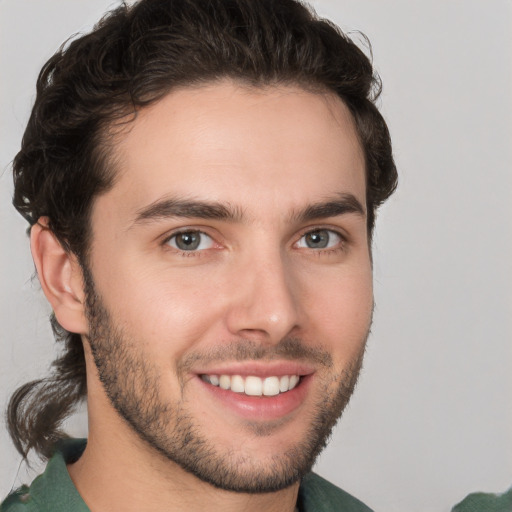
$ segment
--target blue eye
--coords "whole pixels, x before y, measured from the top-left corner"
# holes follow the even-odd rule
[[[317,230],[311,231],[302,236],[300,240],[298,241],[297,246],[301,248],[318,249],[328,249],[337,246],[342,240],[341,236],[337,233],[331,230],[325,229],[319,229]]]
[[[174,235],[168,240],[167,244],[176,249],[183,251],[196,251],[208,249],[213,247],[213,241],[211,237],[200,231],[184,231]]]

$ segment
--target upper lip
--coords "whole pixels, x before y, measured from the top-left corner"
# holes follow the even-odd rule
[[[315,369],[311,364],[295,361],[246,361],[244,362],[236,362],[216,364],[210,367],[200,368],[195,368],[194,373],[201,375],[233,375],[267,377],[272,376],[296,375],[305,376],[314,373]]]

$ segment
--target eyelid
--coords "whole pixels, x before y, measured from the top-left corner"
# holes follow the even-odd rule
[[[216,233],[212,233],[212,229],[210,227],[203,225],[195,225],[182,225],[178,227],[172,228],[168,230],[164,233],[158,236],[161,241],[160,243],[164,244],[173,237],[183,233],[198,232],[206,235],[215,240],[216,240],[220,237]]]
[[[349,236],[345,229],[340,226],[336,225],[328,224],[318,224],[320,225],[313,224],[315,225],[310,225],[300,229],[299,233],[298,238],[305,236],[306,234],[318,231],[323,231],[323,230],[332,232],[336,234],[341,238],[345,240],[349,240]]]
[[[177,228],[165,234],[161,239],[160,245],[167,249],[179,254],[185,254],[189,256],[193,255],[197,255],[208,250],[217,248],[222,245],[217,241],[217,237],[209,233],[207,228],[200,226],[185,226],[183,227]],[[184,233],[198,233],[203,236],[208,237],[211,241],[211,247],[200,249],[183,250],[176,246],[171,245],[169,242],[174,238]]]
[[[299,247],[297,248],[304,249],[309,249],[316,252],[326,252],[335,250],[343,248],[348,242],[349,238],[340,227],[320,225],[321,226],[309,226],[301,231],[297,239],[293,245],[297,246],[302,239],[310,233],[314,233],[320,231],[326,231],[331,233],[337,236],[339,240],[335,245],[330,247],[320,248]]]

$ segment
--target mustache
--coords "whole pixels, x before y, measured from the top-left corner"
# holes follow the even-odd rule
[[[186,355],[183,359],[179,361],[177,370],[180,375],[191,370],[195,365],[228,361],[270,361],[278,359],[305,361],[314,363],[325,368],[331,368],[333,364],[332,356],[326,351],[319,348],[306,345],[300,338],[286,338],[277,344],[270,346],[266,346],[251,340],[243,339],[233,342],[223,344],[205,351],[191,353]]]

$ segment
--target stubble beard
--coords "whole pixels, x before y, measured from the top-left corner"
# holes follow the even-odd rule
[[[207,427],[203,427],[187,410],[187,402],[183,398],[171,403],[160,395],[161,381],[158,369],[144,356],[135,341],[125,334],[114,322],[95,291],[91,275],[85,270],[85,281],[89,327],[88,339],[100,380],[113,407],[147,445],[201,480],[224,490],[247,493],[262,493],[273,492],[289,487],[310,471],[318,455],[326,445],[333,429],[354,391],[362,363],[366,339],[362,340],[361,351],[348,367],[339,373],[325,371],[323,385],[318,387],[322,391],[310,416],[304,419],[310,423],[303,438],[287,449],[262,461],[257,461],[241,452],[222,450],[207,434]],[[285,358],[293,359],[313,357],[327,368],[333,365],[331,357],[327,352],[309,348],[299,339],[286,339],[276,347],[263,349],[252,342],[242,339],[230,355],[239,360]],[[267,437],[279,428],[279,424],[248,423],[246,425],[248,436]],[[227,356],[230,349],[219,352]]]

